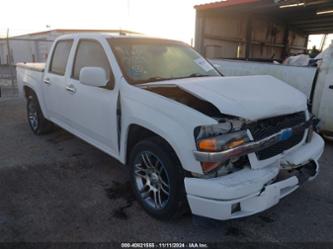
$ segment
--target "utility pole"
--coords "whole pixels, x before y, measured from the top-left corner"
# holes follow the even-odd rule
[[[130,15],[131,17],[130,8],[130,4],[131,6],[130,0],[127,0],[127,25],[126,29],[129,30],[131,25],[131,20]]]
[[[7,46],[7,64],[10,65],[11,63],[10,49],[9,40],[9,28],[7,28],[6,42]]]
[[[8,51],[7,55],[8,53],[7,57],[8,55],[7,64],[8,64],[11,75],[11,80],[12,86],[14,89],[15,85],[14,76],[13,65],[10,64],[12,64],[12,60],[10,59],[12,59],[10,47],[9,40],[9,28],[7,28],[7,35],[6,39],[7,43],[7,51]]]

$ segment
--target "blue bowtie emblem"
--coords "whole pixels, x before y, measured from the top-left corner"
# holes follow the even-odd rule
[[[289,139],[293,134],[293,130],[290,128],[289,128],[285,130],[281,133],[280,138],[279,140],[281,141],[285,141]]]

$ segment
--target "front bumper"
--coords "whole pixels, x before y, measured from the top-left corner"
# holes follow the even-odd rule
[[[318,173],[319,167],[317,161],[320,157],[324,148],[324,141],[318,134],[314,133],[311,142],[303,145],[286,155],[281,159],[272,164],[262,168],[256,169],[245,168],[229,175],[209,179],[195,178],[185,178],[185,186],[188,200],[192,213],[201,216],[222,220],[244,217],[263,211],[277,204],[280,199],[294,191],[305,181],[315,178]],[[288,170],[283,169],[282,165],[289,166]],[[293,166],[295,169],[288,173]]]

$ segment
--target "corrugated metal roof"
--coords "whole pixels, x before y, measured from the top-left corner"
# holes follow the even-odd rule
[[[199,10],[203,10],[219,8],[227,7],[232,6],[244,4],[254,3],[255,2],[259,2],[259,0],[227,0],[223,1],[220,1],[209,3],[197,5],[194,6],[195,9]]]
[[[267,0],[227,0],[225,1],[221,1],[198,5],[195,6],[197,11],[203,11],[221,13],[225,11],[233,11],[239,15],[246,13],[250,13],[254,16],[256,15],[270,17],[276,20],[281,20],[281,22],[286,23],[291,27],[307,34],[314,34],[333,33],[333,16],[330,12],[333,8],[333,0],[285,0],[281,1]],[[280,6],[288,6],[283,8]],[[318,14],[321,10],[322,14]]]

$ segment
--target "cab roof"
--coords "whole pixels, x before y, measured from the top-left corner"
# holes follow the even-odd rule
[[[82,32],[80,33],[66,34],[58,37],[57,40],[67,39],[84,38],[102,38],[102,37],[106,39],[140,39],[159,40],[169,42],[182,43],[186,44],[185,43],[181,41],[171,39],[149,36],[138,34],[117,34],[105,32]]]

